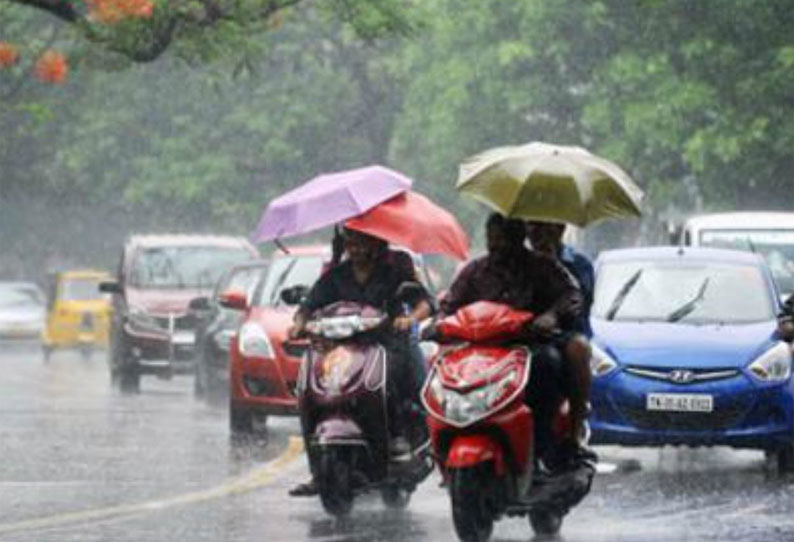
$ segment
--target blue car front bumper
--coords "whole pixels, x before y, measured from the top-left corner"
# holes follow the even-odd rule
[[[591,395],[593,410],[590,420],[592,444],[613,444],[635,446],[681,445],[698,446],[726,445],[738,448],[773,449],[794,442],[794,402],[790,380],[780,384],[759,384],[743,372],[721,380],[684,384],[678,384],[635,375],[620,369],[614,373],[594,380]],[[713,412],[648,411],[646,403],[648,393],[689,394],[705,394],[713,396]]]

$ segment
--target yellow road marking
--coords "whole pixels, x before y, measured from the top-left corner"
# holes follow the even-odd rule
[[[176,506],[195,503],[249,492],[267,485],[290,463],[303,452],[303,440],[294,436],[289,438],[288,445],[282,454],[265,465],[252,471],[246,475],[214,488],[184,494],[160,500],[74,512],[4,524],[0,524],[0,534],[13,532],[52,528],[74,523],[101,520],[121,516],[127,516],[156,511]]]

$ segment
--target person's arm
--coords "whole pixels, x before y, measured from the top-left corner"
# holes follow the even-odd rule
[[[546,332],[552,332],[556,327],[568,330],[574,327],[583,307],[583,300],[582,293],[576,280],[562,264],[550,258],[538,256],[532,264],[535,268],[536,288],[542,288],[547,307],[533,322],[534,327]]]
[[[448,315],[453,314],[462,307],[474,301],[474,283],[475,273],[479,260],[475,260],[466,265],[458,274],[453,281],[446,294],[440,303],[440,307],[442,314]]]
[[[306,325],[311,314],[318,309],[331,303],[333,300],[335,290],[332,278],[333,268],[320,277],[309,292],[306,297],[297,310],[293,318],[293,324],[288,331],[288,336],[292,339],[296,339],[303,335]]]

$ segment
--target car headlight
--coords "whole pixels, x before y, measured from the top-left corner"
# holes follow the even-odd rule
[[[592,353],[590,361],[590,366],[593,377],[601,377],[611,373],[618,368],[617,362],[608,354],[596,345],[592,343],[591,344]]]
[[[758,380],[762,382],[779,382],[787,380],[791,376],[792,357],[791,348],[786,342],[778,342],[749,365],[750,373]]]
[[[462,393],[444,388],[437,375],[430,383],[430,390],[443,413],[444,418],[458,425],[465,425],[473,423],[487,415],[500,399],[504,398],[505,392],[518,377],[518,372],[514,370],[499,380],[468,393]]]
[[[274,358],[275,354],[271,342],[263,328],[258,324],[254,322],[248,322],[241,327],[239,334],[239,348],[242,355],[250,357]]]
[[[133,327],[144,330],[165,331],[154,317],[141,308],[133,306],[131,306],[128,311],[127,318],[129,322]]]

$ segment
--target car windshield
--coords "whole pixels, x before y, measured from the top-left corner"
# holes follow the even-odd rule
[[[228,274],[219,286],[216,292],[216,296],[227,291],[238,291],[248,293],[255,287],[256,283],[264,272],[266,268],[263,266],[255,267],[244,267],[233,270]]]
[[[789,229],[751,230],[735,229],[731,230],[705,230],[700,233],[700,244],[704,246],[752,251],[763,255],[768,264],[780,290],[785,293],[794,293],[794,230]]]
[[[13,308],[39,307],[43,305],[42,297],[40,293],[36,288],[23,286],[0,286],[0,307]]]
[[[65,280],[61,282],[58,295],[60,299],[65,301],[86,300],[97,300],[102,298],[103,294],[100,293],[98,287],[99,283],[98,279],[83,278],[77,279]]]
[[[760,268],[754,265],[707,262],[671,262],[646,260],[607,263],[601,266],[597,275],[593,313],[594,317],[618,321],[653,321],[684,322],[696,324],[721,323],[749,323],[767,321],[776,318],[772,294]],[[626,284],[634,284],[626,293]],[[622,300],[615,302],[625,292]]]
[[[254,304],[258,306],[275,305],[279,304],[281,291],[292,286],[301,285],[311,287],[319,277],[323,268],[324,257],[317,255],[296,255],[292,256],[285,256],[274,259],[269,268],[265,279],[254,300]]]
[[[241,248],[214,246],[170,246],[168,247],[156,247],[141,249],[135,254],[130,271],[129,281],[132,286],[146,288],[211,288],[228,268],[253,257],[249,252]]]

